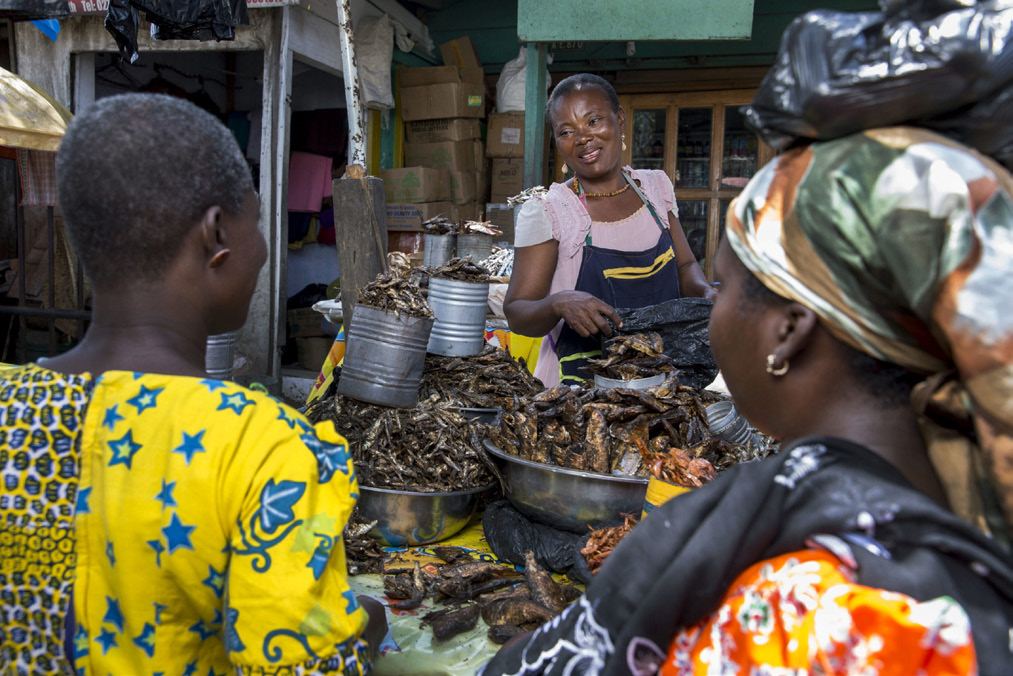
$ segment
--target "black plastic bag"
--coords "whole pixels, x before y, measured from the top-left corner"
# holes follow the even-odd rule
[[[589,539],[589,534],[579,535],[532,522],[510,505],[507,500],[490,503],[486,508],[482,520],[485,538],[492,551],[500,560],[523,566],[525,562],[525,552],[531,550],[539,564],[551,571],[567,574],[570,578],[586,583],[591,581],[591,573],[580,550]]]
[[[153,37],[158,40],[178,39],[207,41],[213,39],[220,41],[234,39],[234,27],[249,24],[249,19],[246,0],[110,0],[104,24],[116,41],[122,58],[132,63],[137,59],[137,38],[140,20],[139,13],[143,11],[147,20],[154,26]]]
[[[634,309],[617,309],[623,325],[618,334],[628,334],[642,332],[658,332],[663,340],[666,354],[673,359],[679,371],[680,384],[700,389],[704,388],[712,382],[718,373],[718,368],[710,349],[708,328],[713,302],[702,298],[688,297],[668,301],[655,305]]]
[[[804,139],[829,140],[870,128],[904,124],[930,128],[969,145],[1013,168],[1013,126],[1009,122],[1013,108],[1013,9],[1008,2],[971,2],[956,0],[880,0],[882,12],[851,13],[825,10],[811,11],[794,20],[783,35],[777,60],[762,82],[751,105],[742,109],[748,125],[773,147],[782,150]]]

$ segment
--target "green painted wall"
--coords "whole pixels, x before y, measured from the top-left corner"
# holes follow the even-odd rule
[[[634,69],[656,69],[755,66],[769,65],[773,62],[783,31],[797,15],[813,9],[835,9],[845,11],[872,11],[879,9],[876,0],[755,0],[751,40],[745,41],[681,41],[637,42],[634,57],[626,57],[626,41],[608,42],[587,42],[580,51],[552,51],[553,61],[549,71],[593,70],[598,72]],[[472,38],[487,73],[498,73],[506,62],[516,57],[520,44],[517,37],[517,0],[498,0],[494,2],[478,2],[474,0],[444,0],[444,9],[427,12],[426,22],[435,45],[465,34]],[[604,0],[631,4],[631,0]]]

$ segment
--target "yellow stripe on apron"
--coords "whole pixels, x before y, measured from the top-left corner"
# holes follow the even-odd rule
[[[675,253],[673,249],[668,249],[656,258],[654,262],[651,266],[641,267],[629,267],[613,268],[604,270],[603,274],[606,279],[639,279],[652,277],[667,265],[667,263],[675,258]]]

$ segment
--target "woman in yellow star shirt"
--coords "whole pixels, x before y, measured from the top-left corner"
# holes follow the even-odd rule
[[[341,536],[358,494],[353,465],[345,443],[329,423],[313,427],[299,413],[267,396],[207,377],[203,372],[205,338],[242,326],[267,249],[257,227],[259,208],[246,163],[226,127],[191,104],[164,96],[131,95],[100,100],[72,122],[58,156],[58,192],[71,240],[94,288],[93,321],[79,347],[44,363],[0,370],[0,467],[5,489],[0,501],[0,672],[44,674],[278,674],[369,673],[371,660],[367,634],[375,645],[384,628],[382,610],[371,620],[349,588]]]

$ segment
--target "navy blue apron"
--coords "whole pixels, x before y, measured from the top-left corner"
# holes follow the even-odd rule
[[[640,308],[681,297],[674,244],[669,230],[631,177],[623,171],[623,176],[647,207],[661,231],[658,243],[652,248],[637,252],[620,251],[593,246],[590,232],[586,238],[575,290],[587,292],[616,308]],[[555,345],[555,350],[559,360],[560,383],[575,384],[583,381],[587,375],[578,369],[585,365],[587,359],[601,356],[601,334],[584,338],[564,323]],[[586,199],[580,186],[578,195],[586,209]]]

